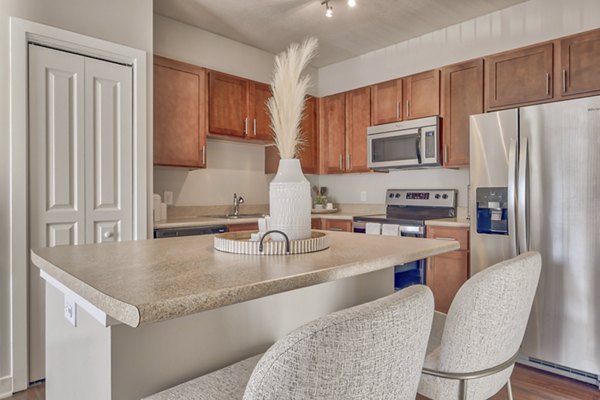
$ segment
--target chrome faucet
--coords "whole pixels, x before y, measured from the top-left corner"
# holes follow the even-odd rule
[[[239,216],[239,206],[244,203],[244,200],[242,196],[240,194],[239,198],[236,193],[234,193],[233,202],[232,214],[231,215],[236,217]]]

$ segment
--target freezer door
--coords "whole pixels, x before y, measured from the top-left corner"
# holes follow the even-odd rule
[[[526,218],[530,249],[541,252],[543,262],[541,279],[523,346],[524,355],[598,375],[600,371],[600,145],[600,97],[596,97],[522,108],[520,112],[520,124],[521,140],[527,139],[529,149],[528,160],[528,214]]]
[[[498,262],[511,258],[517,252],[514,247],[516,231],[514,225],[514,186],[508,185],[513,183],[516,170],[516,165],[518,133],[518,109],[513,109],[492,113],[470,116],[470,183],[469,200],[470,228],[470,263],[472,275]],[[477,189],[484,188],[504,188],[508,194],[508,201],[511,206],[508,211],[509,224],[508,235],[483,233],[477,233],[477,204],[476,197]],[[509,179],[510,174],[513,179]]]

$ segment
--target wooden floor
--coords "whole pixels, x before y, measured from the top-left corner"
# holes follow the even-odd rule
[[[515,400],[600,400],[600,391],[594,386],[527,367],[518,365],[513,373],[512,378],[513,394]],[[7,399],[12,400],[45,400],[44,385],[42,384],[33,387],[26,391],[20,392]],[[508,399],[506,389],[504,389],[492,398],[492,400],[504,400]],[[426,398],[418,395],[417,399],[421,400]]]

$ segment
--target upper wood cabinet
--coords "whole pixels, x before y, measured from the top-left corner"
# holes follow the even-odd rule
[[[491,110],[547,101],[553,99],[553,86],[552,82],[553,66],[553,43],[548,43],[486,57],[487,72],[486,77],[487,99],[487,109]]]
[[[206,149],[205,144],[207,129],[207,100],[206,95],[207,71],[199,67],[154,55],[154,164],[158,165],[200,168],[205,166],[206,158]]]
[[[369,170],[367,163],[368,158],[367,153],[367,129],[371,124],[371,91],[369,87],[365,87],[351,91],[346,93],[345,98],[346,103],[345,110],[346,119],[345,134],[345,172],[368,172]]]
[[[323,164],[323,173],[327,174],[344,172],[345,158],[345,127],[346,119],[345,115],[346,109],[345,93],[340,93],[334,95],[323,97],[321,101],[319,117],[320,122],[323,147],[321,153]]]
[[[557,97],[568,98],[589,96],[600,92],[600,29],[582,34],[576,35],[562,39],[558,42],[560,58],[560,71],[556,74],[559,79],[560,86],[557,85]]]
[[[272,96],[271,87],[267,84],[256,82],[250,82],[250,90],[249,107],[250,111],[249,120],[252,126],[249,126],[247,134],[250,139],[258,139],[268,141],[272,140],[272,132],[270,118],[267,105],[267,101]]]
[[[214,134],[241,137],[245,137],[248,127],[248,81],[245,79],[214,71],[209,71],[209,133]]]
[[[443,124],[443,166],[448,167],[460,167],[469,165],[469,115],[484,113],[483,96],[484,91],[483,64],[483,59],[478,59],[444,67],[442,71],[442,88],[441,92]]]
[[[313,97],[307,97],[305,104],[305,108],[301,125],[301,130],[303,137],[304,143],[300,150],[298,157],[300,161],[303,173],[308,174],[314,174],[318,172],[318,143],[317,120],[317,99]],[[265,146],[265,173],[270,174],[276,173],[277,171],[280,158],[275,145]]]
[[[394,122],[401,121],[403,117],[402,97],[402,79],[398,79],[376,84],[371,86],[371,108],[372,124],[377,125]]]
[[[404,114],[404,119],[413,119],[436,115],[440,115],[440,70],[436,70],[428,71],[403,78]]]

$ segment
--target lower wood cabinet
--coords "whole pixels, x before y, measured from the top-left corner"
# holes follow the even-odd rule
[[[352,232],[352,221],[350,220],[325,219],[322,219],[322,229],[324,230],[337,231]]]
[[[322,219],[318,218],[313,218],[311,222],[311,229],[322,229]]]
[[[250,231],[258,231],[258,224],[259,223],[255,222],[254,223],[250,223],[232,224],[227,226],[229,232]]]
[[[427,238],[446,240],[455,240],[459,242],[461,246],[459,250],[432,257],[427,259],[426,280],[426,284],[433,292],[435,304],[435,310],[440,312],[447,313],[456,294],[464,282],[468,279],[469,269],[469,245],[468,238],[469,232],[467,228],[461,228],[439,227],[427,226]]]

